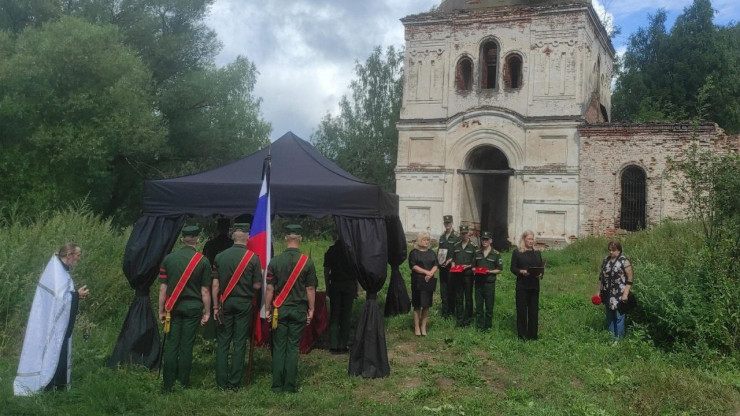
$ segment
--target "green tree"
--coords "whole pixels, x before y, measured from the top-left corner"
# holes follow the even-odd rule
[[[108,164],[88,164],[89,172],[84,181],[107,182],[113,190],[100,193],[98,186],[80,189],[81,194],[67,191],[66,198],[80,198],[89,193],[91,209],[104,216],[113,216],[118,223],[128,223],[138,215],[142,180],[191,173],[232,161],[269,143],[270,125],[260,117],[260,99],[253,94],[257,71],[254,65],[242,56],[224,67],[216,67],[214,59],[221,47],[214,31],[207,27],[204,20],[214,0],[32,0],[16,1],[0,0],[0,44],[11,58],[17,49],[19,56],[48,55],[47,42],[29,42],[30,32],[73,17],[87,22],[92,34],[102,30],[116,34],[104,38],[96,45],[113,51],[128,50],[132,60],[118,62],[120,72],[146,73],[144,109],[138,107],[126,108],[127,103],[117,100],[96,108],[131,119],[119,122],[125,127],[107,135],[125,135],[127,122],[136,124],[141,113],[156,121],[156,128],[142,119],[141,130],[154,129],[154,135],[142,142],[135,135],[130,142],[143,144],[137,157],[130,156],[134,149],[112,157]],[[74,131],[80,119],[71,102],[57,102],[55,118],[37,117],[34,124],[24,124],[25,119],[51,112],[32,113],[53,103],[46,97],[63,93],[60,89],[84,86],[90,104],[112,93],[105,82],[95,82],[99,75],[85,65],[106,51],[92,51],[86,43],[68,34],[60,34],[60,42],[66,41],[59,50],[79,60],[60,59],[70,65],[57,71],[71,78],[80,77],[80,83],[67,86],[53,82],[25,82],[33,72],[13,86],[10,78],[0,80],[12,87],[0,90],[0,98],[11,104],[0,111],[14,115],[4,120],[18,130],[55,132],[60,124]],[[27,193],[2,189],[0,193],[3,201],[13,201],[33,213],[34,201],[51,201],[60,193],[55,184],[45,180],[47,172],[33,167],[41,162],[28,158],[22,159],[11,156],[24,154],[27,143],[13,142],[3,156],[14,159],[12,166],[4,166],[22,179],[13,183],[12,188],[27,189]],[[22,61],[17,58],[0,63],[7,72],[19,77],[24,66],[12,67]],[[77,135],[83,148],[86,139],[94,150],[94,139]],[[54,69],[38,77],[53,77]],[[138,85],[129,94],[136,95],[140,90]],[[22,65],[36,65],[31,58]],[[30,137],[39,133],[25,132]]]
[[[630,37],[629,45],[619,70],[612,101],[613,105],[612,114],[614,120],[629,122],[660,121],[680,121],[695,118],[699,113],[696,98],[700,89],[706,85],[710,78],[723,87],[712,91],[706,116],[730,132],[740,131],[740,56],[740,30],[736,24],[720,27],[713,24],[714,11],[709,0],[694,0],[692,5],[684,9],[669,33],[665,29],[666,13],[660,9],[650,20],[648,28],[641,28]]]
[[[159,155],[157,170],[150,172],[150,176],[158,177],[192,173],[232,161],[256,150],[268,143],[271,126],[260,117],[260,100],[252,95],[257,75],[256,67],[242,56],[221,69],[215,66],[214,59],[222,46],[213,30],[206,25],[204,19],[215,0],[77,0],[70,12],[82,16],[91,21],[104,21],[119,26],[126,44],[136,49],[153,74],[156,96],[155,108],[162,116],[167,128],[168,150]]]
[[[0,154],[0,201],[20,204],[30,214],[60,206],[71,199],[87,197],[89,204],[95,211],[109,215],[138,205],[140,184],[134,185],[137,167],[154,163],[154,156],[164,147],[164,132],[160,118],[152,110],[151,75],[134,51],[121,44],[118,30],[112,25],[93,25],[77,18],[63,17],[59,21],[25,29],[14,41],[7,33],[0,35],[0,114],[0,144],[3,150]]]
[[[355,67],[356,79],[351,82],[350,87],[352,94],[351,99],[344,95],[340,101],[340,113],[337,117],[327,114],[311,137],[313,142],[321,152],[349,172],[366,181],[377,183],[387,190],[393,191],[395,187],[394,170],[397,158],[398,136],[395,125],[399,119],[402,96],[402,73],[403,53],[395,50],[392,46],[387,49],[384,56],[379,45],[362,65],[358,61]]]
[[[20,32],[30,26],[37,27],[51,19],[59,17],[62,11],[62,3],[58,0],[0,0],[0,30],[5,30],[15,34]]]

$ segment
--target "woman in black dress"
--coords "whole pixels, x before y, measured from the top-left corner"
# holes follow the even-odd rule
[[[544,266],[540,252],[534,248],[535,242],[534,233],[530,230],[525,230],[521,237],[518,248],[513,252],[510,271],[517,277],[516,286],[516,316],[518,336],[522,339],[536,340],[538,336],[538,314],[540,283],[540,274],[534,274],[529,272],[528,268]]]
[[[412,305],[414,309],[414,327],[416,336],[427,336],[426,326],[436,284],[436,279],[434,276],[438,268],[438,262],[437,255],[433,250],[429,249],[430,243],[430,237],[428,233],[422,232],[417,235],[416,244],[415,248],[409,253],[409,266],[411,273]]]

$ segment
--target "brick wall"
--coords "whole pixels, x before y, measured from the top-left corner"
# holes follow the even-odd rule
[[[694,140],[701,146],[719,151],[737,151],[740,146],[740,136],[728,136],[714,123],[705,123],[695,127],[689,124],[658,123],[632,125],[611,124],[581,125],[578,130],[580,138],[579,158],[580,170],[579,177],[580,235],[609,235],[619,232],[621,201],[621,174],[627,166],[637,165],[646,172],[646,213],[648,226],[652,226],[667,218],[681,218],[683,208],[674,202],[672,181],[664,175],[670,158],[679,160]]]

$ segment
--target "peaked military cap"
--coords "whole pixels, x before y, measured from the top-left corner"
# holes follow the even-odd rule
[[[451,223],[453,222],[453,218],[452,215],[444,215],[443,218],[443,222],[446,223]]]
[[[492,233],[488,231],[484,231],[483,233],[482,231],[481,237],[482,241],[484,239],[492,239]]]
[[[190,236],[198,236],[200,233],[200,227],[196,225],[187,225],[189,226],[184,226],[182,229],[182,235],[183,237]]]
[[[300,235],[302,230],[301,226],[297,224],[289,224],[285,226],[286,232],[286,234],[291,235],[291,234],[296,235]]]
[[[467,226],[461,226],[459,227],[459,231],[462,235],[464,233],[468,233],[469,231],[469,227]]]
[[[249,233],[250,229],[250,224],[248,223],[236,223],[231,227],[231,231],[233,232],[237,231],[241,231],[245,233]]]

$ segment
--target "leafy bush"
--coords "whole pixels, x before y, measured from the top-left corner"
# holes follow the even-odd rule
[[[697,356],[717,353],[732,354],[740,345],[740,307],[737,301],[740,297],[740,285],[727,273],[734,265],[732,256],[724,255],[731,247],[718,251],[716,243],[710,248],[706,243],[703,224],[694,221],[680,222],[667,221],[656,228],[616,237],[622,244],[624,252],[634,265],[635,279],[634,291],[640,305],[632,317],[632,322],[645,331],[656,344],[667,350],[687,349]],[[607,254],[606,247],[609,240],[605,237],[587,237],[567,247],[558,255],[549,254],[548,258],[555,258],[557,262],[586,265],[596,275],[603,259]],[[731,246],[732,242],[724,238],[724,245]],[[596,287],[596,281],[594,277],[594,292]]]
[[[100,323],[114,318],[119,319],[127,309],[133,294],[121,270],[124,249],[130,230],[120,231],[112,227],[109,220],[103,220],[91,213],[86,205],[78,205],[59,212],[48,214],[28,223],[7,224],[0,228],[0,245],[5,248],[0,253],[0,338],[0,353],[5,354],[7,349],[17,349],[21,343],[36,286],[44,268],[53,254],[64,242],[74,242],[82,246],[83,258],[72,273],[76,286],[88,285],[92,296],[80,304],[80,314],[78,322],[82,331],[88,332]]]

